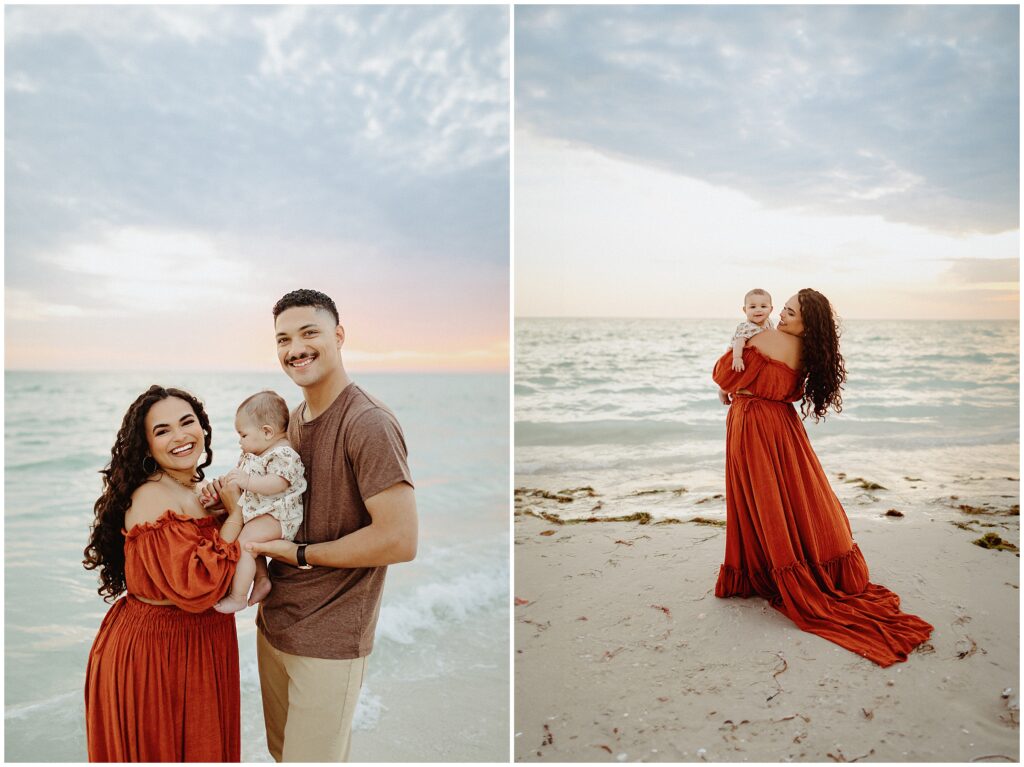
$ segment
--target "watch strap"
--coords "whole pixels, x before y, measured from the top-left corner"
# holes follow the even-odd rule
[[[299,544],[296,552],[297,564],[300,569],[309,569],[312,567],[307,561],[305,555],[305,550],[308,544]]]

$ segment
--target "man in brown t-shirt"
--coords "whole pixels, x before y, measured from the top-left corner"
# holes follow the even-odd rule
[[[288,437],[304,462],[308,486],[304,498],[304,518],[294,542],[282,540],[252,545],[252,551],[272,557],[269,571],[273,589],[262,601],[257,618],[257,646],[268,747],[276,761],[347,761],[353,715],[368,655],[371,651],[387,564],[412,560],[416,552],[417,526],[415,499],[403,434],[393,412],[350,380],[340,358],[345,335],[333,300],[318,291],[300,290],[285,295],[274,307],[278,357],[283,369],[303,390],[304,402],[292,411]]]

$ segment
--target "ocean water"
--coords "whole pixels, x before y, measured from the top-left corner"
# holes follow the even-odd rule
[[[400,420],[408,443],[420,521],[420,542],[417,560],[389,568],[375,644],[356,716],[353,759],[371,761],[505,761],[508,757],[509,640],[508,383],[507,375],[355,375],[357,382],[390,406]],[[94,502],[101,488],[98,470],[106,465],[117,428],[129,403],[151,383],[186,388],[203,400],[212,422],[214,460],[207,477],[229,470],[239,455],[233,420],[238,402],[259,389],[273,388],[294,407],[302,394],[283,373],[7,373],[5,380],[5,761],[85,761],[83,689],[86,655],[107,607],[96,592],[95,574],[81,567]],[[243,761],[271,761],[266,749],[255,654],[255,607],[238,613],[242,691]]]
[[[724,439],[727,408],[720,403],[710,374],[740,320],[561,319],[516,319],[514,407],[516,487],[553,491],[589,486],[602,497],[600,505],[589,494],[556,509],[565,517],[646,511],[657,517],[724,516]],[[820,422],[804,421],[812,443],[849,515],[876,515],[890,508],[942,515],[964,502],[1006,507],[1019,502],[1019,324],[1015,321],[850,321],[844,322],[840,344],[848,372],[843,411]],[[884,489],[866,490],[858,477],[882,485]]]

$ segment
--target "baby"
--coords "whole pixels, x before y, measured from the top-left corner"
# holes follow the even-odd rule
[[[733,354],[732,369],[737,372],[743,371],[745,367],[742,358],[742,353],[747,340],[766,329],[775,329],[769,316],[773,308],[770,295],[762,289],[752,289],[745,296],[743,309],[747,319],[737,327],[731,342]]]
[[[238,537],[241,553],[229,593],[214,606],[221,613],[233,613],[262,600],[271,590],[264,557],[256,557],[245,549],[245,543],[282,539],[293,540],[303,518],[303,494],[306,488],[303,465],[299,456],[287,440],[289,413],[285,400],[272,391],[262,391],[246,399],[236,411],[235,426],[242,452],[238,465],[225,476],[224,481],[235,483],[241,492],[239,502],[245,524]],[[212,489],[208,485],[202,492],[204,506],[215,501]],[[253,585],[251,598],[248,592]]]

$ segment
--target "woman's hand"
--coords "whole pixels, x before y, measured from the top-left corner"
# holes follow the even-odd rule
[[[721,403],[726,406],[731,405],[732,396],[726,391],[720,388],[718,393]]]
[[[241,492],[237,484],[233,481],[226,481],[223,477],[214,480],[211,484],[214,492],[221,502],[226,510],[231,514],[240,513],[238,506],[238,502]]]
[[[200,490],[199,495],[200,504],[207,510],[216,510],[224,508],[217,495],[213,487],[213,483],[211,482],[203,485]]]

